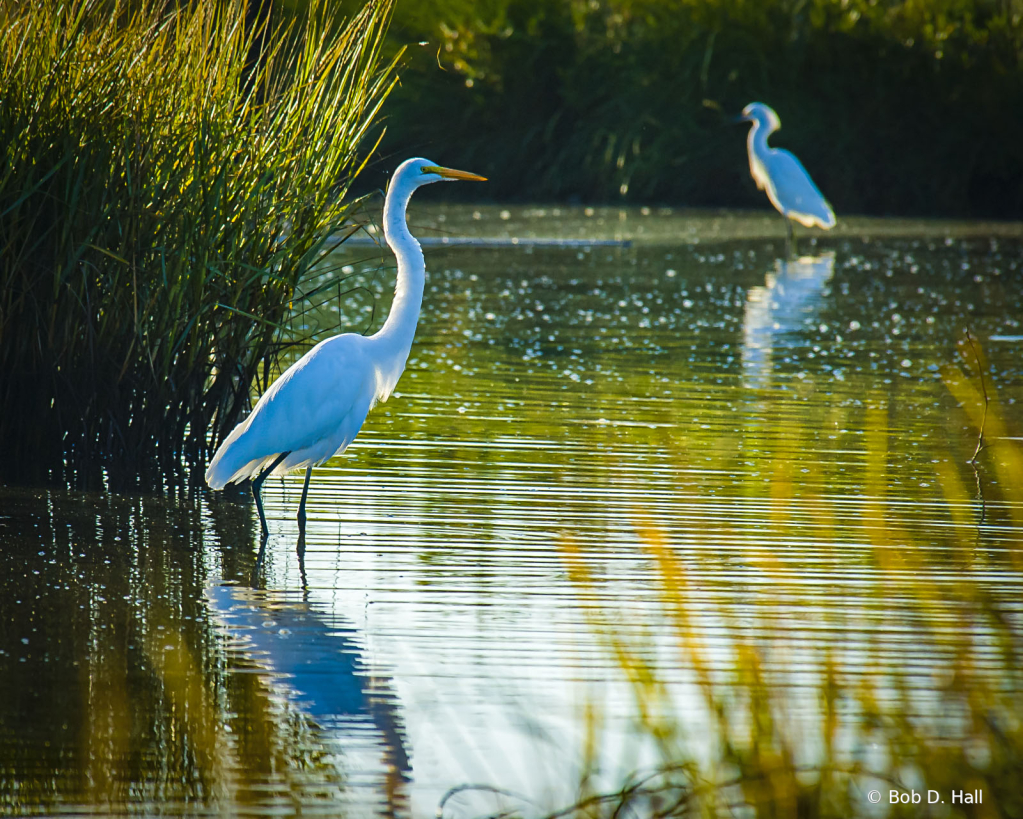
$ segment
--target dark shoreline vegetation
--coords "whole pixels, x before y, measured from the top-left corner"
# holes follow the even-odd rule
[[[751,100],[763,100],[778,110],[783,128],[771,141],[799,155],[839,214],[1019,218],[1023,213],[1023,21],[1018,4],[989,0],[934,0],[928,3],[856,0],[402,0],[388,36],[394,45],[410,46],[400,84],[385,107],[388,129],[382,147],[380,170],[386,173],[395,158],[418,153],[490,176],[486,196],[499,200],[665,203],[692,206],[765,207],[764,199],[749,177],[744,144],[746,129],[727,120]]]
[[[283,26],[252,23],[244,0],[183,6],[177,12],[154,0],[118,7],[99,0],[75,0],[65,5],[22,3],[0,14],[0,233],[0,480],[97,488],[153,487],[200,478],[208,450],[240,419],[256,377],[266,378],[281,343],[296,285],[324,253],[331,231],[357,203],[345,194],[363,159],[378,108],[393,84],[393,67],[380,61],[391,0],[368,3],[341,25],[323,3]]]

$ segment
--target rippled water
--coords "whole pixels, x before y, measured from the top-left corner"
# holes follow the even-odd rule
[[[445,816],[479,815],[508,806],[536,816],[589,793],[618,789],[632,772],[686,760],[725,779],[744,768],[750,736],[789,750],[800,766],[835,760],[856,768],[849,804],[870,816],[865,790],[893,774],[906,786],[955,787],[987,787],[989,804],[1008,806],[1014,786],[975,731],[962,685],[984,696],[991,722],[1012,735],[1023,686],[1012,657],[1023,648],[1023,449],[1023,262],[1020,226],[848,220],[835,234],[802,238],[800,258],[782,261],[784,226],[765,215],[460,206],[418,208],[410,221],[427,243],[429,278],[416,345],[395,397],[374,411],[348,453],[314,472],[305,555],[296,550],[299,474],[264,487],[271,537],[258,565],[255,511],[242,492],[149,498],[1,488],[0,802],[7,811],[432,816],[448,789],[469,784],[496,786],[517,796],[465,789],[447,800]],[[338,253],[346,299],[319,306],[298,320],[316,326],[378,326],[394,281],[389,258],[365,240]],[[920,753],[897,760],[877,724],[908,743],[966,748],[967,762],[932,766]],[[990,394],[987,443],[973,468],[978,422],[968,411],[981,386]],[[756,697],[769,700],[776,725],[760,735]],[[986,356],[982,386],[972,350]]]

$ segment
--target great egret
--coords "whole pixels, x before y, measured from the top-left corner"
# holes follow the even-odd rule
[[[772,108],[760,102],[753,102],[746,106],[738,119],[753,122],[747,141],[751,174],[759,189],[765,190],[773,206],[785,217],[789,242],[794,244],[793,220],[807,227],[817,226],[826,230],[835,226],[836,219],[831,206],[821,193],[800,161],[790,151],[768,147],[767,137],[781,127],[780,119]]]
[[[306,519],[305,504],[313,467],[344,451],[358,433],[371,407],[389,397],[407,363],[421,307],[425,281],[425,261],[420,245],[406,227],[406,208],[414,190],[433,182],[462,180],[485,181],[483,176],[442,167],[422,158],[412,158],[401,164],[392,177],[383,211],[385,239],[397,258],[396,288],[391,310],[381,329],[370,337],[347,333],[323,340],[290,367],[265,392],[250,415],[229,434],[215,454],[204,477],[211,488],[222,489],[226,484],[253,478],[252,487],[264,541],[269,534],[261,498],[261,487],[266,478],[304,467],[306,472],[298,514],[299,529],[304,533]]]

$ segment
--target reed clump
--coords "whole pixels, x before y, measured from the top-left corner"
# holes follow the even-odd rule
[[[247,20],[245,0],[170,5],[152,0],[123,4],[96,0],[7,4],[0,18],[0,276],[0,480],[122,486],[179,480],[240,417],[256,374],[271,364],[275,336],[287,314],[296,284],[324,252],[324,243],[352,206],[345,192],[361,167],[366,137],[393,82],[393,65],[381,61],[381,47],[392,9],[391,0],[371,0],[346,22],[334,19],[320,2],[289,24]]]

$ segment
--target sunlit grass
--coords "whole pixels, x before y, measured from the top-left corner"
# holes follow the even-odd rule
[[[74,0],[69,3],[21,3],[4,5],[0,23],[0,144],[5,146],[0,185],[0,473],[9,478],[97,485],[102,475],[115,485],[176,481],[185,462],[196,466],[245,408],[254,378],[272,364],[275,337],[286,318],[295,287],[321,257],[330,233],[353,207],[345,192],[372,145],[365,139],[393,82],[392,65],[381,67],[380,50],[391,10],[390,0],[371,0],[347,22],[335,20],[322,3],[312,3],[305,17],[289,27],[246,22],[248,4],[240,0],[182,5]]]

